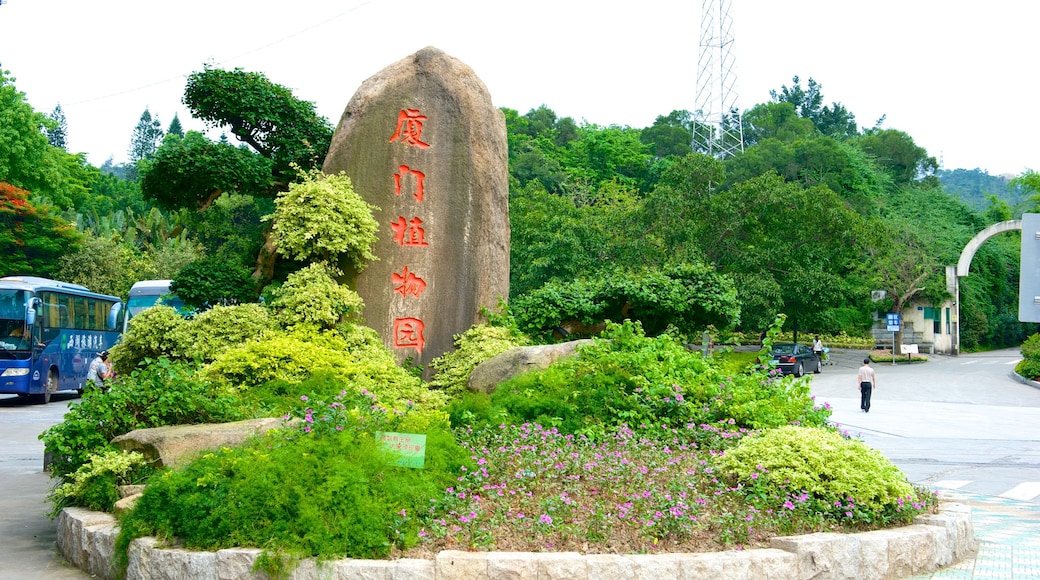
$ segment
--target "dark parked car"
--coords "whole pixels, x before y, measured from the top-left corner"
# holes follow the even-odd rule
[[[785,374],[792,374],[797,377],[801,377],[806,372],[820,373],[822,369],[822,361],[808,346],[801,344],[774,344],[771,351],[772,361]]]

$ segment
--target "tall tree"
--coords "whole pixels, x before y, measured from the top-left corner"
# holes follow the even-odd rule
[[[937,177],[938,163],[934,157],[929,156],[925,149],[917,145],[908,133],[892,129],[869,129],[856,141],[862,149],[876,158],[880,166],[889,174],[896,185],[905,186],[918,182],[922,182],[930,186],[937,186],[939,182]]]
[[[168,128],[166,133],[172,135],[176,135],[180,137],[184,137],[184,131],[182,127],[181,123],[177,114],[175,112],[173,119],[170,124]]]
[[[799,116],[811,120],[819,131],[824,134],[835,137],[850,137],[856,135],[858,131],[854,115],[839,103],[835,102],[828,106],[823,105],[822,86],[813,79],[809,78],[807,89],[802,89],[798,75],[792,78],[793,87],[782,86],[780,91],[771,90],[770,95],[775,103],[787,102],[794,106]]]
[[[29,192],[0,180],[0,257],[0,277],[9,275],[26,274],[50,277],[56,274],[60,256],[77,248],[81,238],[72,225],[43,208],[38,207],[29,201]]]
[[[136,181],[139,177],[142,169],[141,162],[152,159],[155,155],[163,138],[163,132],[158,117],[153,118],[150,111],[146,108],[133,132],[128,153],[130,168],[128,172],[130,178]]]
[[[48,139],[50,145],[58,148],[67,151],[67,121],[63,111],[59,103],[52,112],[49,118],[51,122],[48,126],[46,132]]]
[[[46,181],[43,169],[45,156],[48,146],[48,140],[43,131],[48,122],[46,116],[36,112],[26,100],[24,93],[18,91],[9,72],[0,68],[0,181],[6,181],[12,185],[33,191],[38,194],[45,185]]]

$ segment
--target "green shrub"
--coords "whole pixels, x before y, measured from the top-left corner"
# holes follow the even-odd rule
[[[208,362],[214,360],[216,356],[235,345],[260,336],[266,331],[273,329],[274,325],[266,308],[258,304],[242,304],[231,306],[216,306],[202,313],[174,330],[171,337],[172,342],[176,344],[185,358]]]
[[[174,308],[160,305],[148,308],[133,318],[128,330],[122,337],[120,342],[111,350],[110,359],[117,374],[127,374],[148,359],[171,358],[182,358],[186,347],[177,340],[178,332],[187,322]]]
[[[349,314],[360,315],[363,307],[362,299],[356,292],[337,283],[333,278],[330,269],[322,263],[315,263],[289,275],[287,281],[274,292],[275,297],[271,304],[272,308],[277,312],[276,318],[285,327],[291,329],[298,325],[307,325],[326,330],[332,329],[341,320]]]
[[[379,445],[372,430],[398,430],[410,428],[409,418],[371,405],[371,400],[349,396],[320,407],[312,400],[292,414],[302,418],[300,427],[271,432],[245,446],[208,453],[180,470],[166,472],[150,481],[142,497],[123,522],[117,545],[125,559],[125,550],[132,538],[152,534],[182,542],[186,548],[208,550],[239,546],[257,547],[293,558],[386,558],[392,550],[409,548],[418,539],[418,515],[428,509],[461,474],[460,466],[474,467],[465,450],[458,445],[444,422],[425,425],[426,449],[424,469],[411,469],[392,465],[394,455]]]
[[[716,460],[717,468],[734,484],[763,486],[757,480],[766,475],[773,490],[793,493],[806,492],[822,504],[845,503],[850,499],[875,511],[894,509],[919,500],[917,494],[902,472],[878,451],[857,440],[845,438],[832,429],[783,426],[746,437]]]
[[[66,481],[52,489],[49,495],[52,507],[49,517],[56,517],[65,507],[76,506],[98,511],[111,512],[116,501],[120,499],[118,486],[123,485],[140,484],[154,471],[141,453],[135,452],[126,453],[121,451],[108,449],[98,454],[90,455],[89,460],[68,476]]]
[[[1031,336],[1024,341],[1021,347],[1021,353],[1024,358],[1016,365],[1015,372],[1021,376],[1031,380],[1040,379],[1040,333]]]
[[[456,337],[454,343],[455,349],[431,361],[430,366],[437,371],[428,384],[429,388],[443,390],[449,398],[457,397],[464,392],[470,375],[475,367],[482,362],[517,346],[530,344],[530,340],[515,329],[485,325],[481,324],[473,327]]]
[[[136,429],[169,425],[228,422],[244,418],[237,399],[221,393],[214,384],[195,372],[195,366],[187,363],[174,363],[164,358],[119,377],[107,394],[92,390],[85,392],[80,402],[70,405],[62,422],[50,427],[39,436],[52,459],[51,469],[52,477],[63,477],[74,472],[89,461],[90,456],[113,448],[109,442],[115,437]]]
[[[1018,363],[1015,368],[1015,372],[1019,375],[1030,380],[1037,380],[1040,376],[1040,359],[1027,358]]]
[[[207,309],[213,306],[253,302],[257,299],[258,293],[257,285],[249,269],[234,263],[229,263],[226,258],[215,256],[194,262],[186,266],[173,278],[170,288],[171,293],[176,294],[187,306],[198,309]]]

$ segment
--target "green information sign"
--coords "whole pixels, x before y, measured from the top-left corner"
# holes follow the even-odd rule
[[[376,436],[383,448],[397,455],[391,463],[399,466],[419,469],[424,468],[426,444],[426,435],[418,434],[387,432],[376,432]]]

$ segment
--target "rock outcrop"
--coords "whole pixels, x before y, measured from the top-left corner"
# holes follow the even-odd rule
[[[202,452],[241,444],[250,438],[266,431],[283,425],[284,421],[275,417],[218,424],[184,425],[169,426],[136,430],[114,438],[111,442],[125,452],[136,451],[141,452],[147,459],[159,462],[158,466],[174,468],[185,464]]]
[[[544,369],[554,362],[562,358],[575,355],[578,347],[591,342],[591,338],[557,344],[517,347],[508,350],[479,364],[472,372],[466,387],[472,392],[489,394],[493,392],[499,383],[514,376],[531,371]]]

